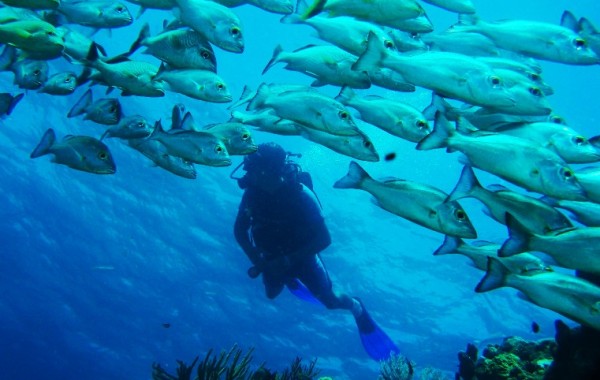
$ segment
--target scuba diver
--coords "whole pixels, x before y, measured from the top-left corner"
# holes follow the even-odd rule
[[[313,191],[309,173],[302,171],[299,165],[289,159],[292,154],[285,151],[280,145],[273,143],[259,144],[257,152],[247,155],[231,176],[244,191],[234,226],[234,234],[238,243],[253,264],[248,273],[251,278],[256,278],[261,274],[267,298],[274,299],[286,287],[296,296],[310,302],[321,303],[329,309],[347,309],[354,315],[364,349],[372,358],[379,361],[388,359],[391,354],[399,354],[399,349],[371,318],[360,299],[333,292],[332,283],[319,253],[330,245],[331,238],[322,214],[320,202]],[[246,174],[242,177],[233,177],[241,165]]]

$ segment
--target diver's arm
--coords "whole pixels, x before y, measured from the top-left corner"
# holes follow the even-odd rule
[[[253,264],[255,265],[261,261],[260,252],[252,243],[248,232],[250,228],[250,218],[247,214],[246,209],[244,202],[241,203],[234,225],[234,236],[237,242]]]

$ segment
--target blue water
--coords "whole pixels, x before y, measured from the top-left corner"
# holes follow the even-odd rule
[[[97,176],[50,163],[48,157],[32,160],[28,156],[45,130],[52,126],[60,137],[70,133],[100,136],[103,127],[65,116],[72,105],[86,89],[80,87],[74,95],[58,98],[29,91],[12,116],[0,121],[0,379],[123,380],[150,379],[153,361],[175,373],[175,359],[189,361],[211,349],[229,349],[235,342],[245,349],[255,347],[255,363],[266,362],[269,367],[281,370],[296,356],[317,360],[323,374],[339,379],[376,379],[379,367],[363,351],[351,316],[345,311],[332,311],[301,301],[287,292],[271,302],[264,297],[261,283],[246,276],[249,263],[233,239],[232,226],[242,192],[229,177],[231,168],[198,167],[198,180],[185,180],[152,166],[148,160],[115,139],[107,141],[119,168],[114,176]],[[350,159],[296,137],[282,137],[255,132],[257,142],[277,141],[290,151],[302,153],[301,166],[312,174],[334,243],[322,254],[337,290],[360,296],[374,317],[418,368],[433,366],[449,373],[456,369],[456,353],[470,342],[493,342],[508,334],[538,339],[553,336],[553,322],[559,315],[536,307],[516,297],[513,288],[478,295],[472,290],[483,275],[462,257],[432,257],[432,253],[441,243],[444,237],[387,213],[371,203],[367,192],[333,189],[333,182],[345,174]],[[280,24],[278,16],[245,5],[235,10],[245,25],[246,49],[242,56],[217,50],[218,71],[237,97],[246,83],[256,89],[261,82],[309,83],[313,80],[277,66],[263,76],[259,75],[278,42],[288,51],[318,41],[310,27]],[[395,161],[363,164],[374,177],[394,176],[427,183],[450,192],[461,173],[457,156],[440,151],[416,151],[413,145],[361,124],[381,154],[397,152]],[[589,137],[599,134],[597,114],[600,73],[599,67],[577,67],[542,62],[545,79],[557,92],[549,99],[556,112],[566,118],[570,126]],[[595,1],[475,1],[480,16],[487,20],[518,18],[558,23],[563,10],[568,9],[600,26],[600,13]],[[204,103],[174,94],[159,99],[120,98],[126,115],[140,113],[150,120],[167,119],[174,103],[184,103],[201,125],[228,120],[226,105]],[[126,50],[144,21],[150,22],[155,33],[169,13],[149,10],[129,28],[99,32],[95,38],[113,55]],[[462,200],[482,239],[503,242],[507,230],[484,215],[477,201]],[[394,96],[420,108],[428,105],[429,92],[396,95],[374,88],[366,92]],[[455,15],[423,4],[438,31],[455,22]],[[0,73],[0,91],[16,93],[10,73]],[[483,184],[503,183],[478,171]],[[530,323],[535,320],[541,327],[541,334],[530,333]],[[327,86],[322,91],[334,97],[339,89]],[[56,61],[51,72],[68,66]],[[100,86],[93,93],[97,99],[104,95]],[[137,7],[127,4],[134,14]]]

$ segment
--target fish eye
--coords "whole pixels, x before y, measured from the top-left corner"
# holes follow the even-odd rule
[[[349,113],[345,111],[340,111],[339,113],[339,117],[344,120],[348,119],[349,117]]]
[[[367,140],[366,140],[364,141],[363,142],[363,146],[367,148],[371,148],[372,146],[372,145],[371,141]]]
[[[562,175],[563,175],[565,179],[571,179],[574,175],[573,171],[572,170],[567,168],[563,168],[562,171]]]
[[[581,136],[575,136],[573,139],[574,143],[578,145],[582,145],[585,144],[587,139],[585,137]]]
[[[117,13],[121,13],[125,10],[123,6],[119,6],[116,8],[115,9]]]
[[[71,77],[67,77],[66,79],[65,77],[64,83],[69,83],[73,80],[72,79]]]
[[[111,106],[108,111],[111,113],[112,113],[116,112],[116,108],[113,106]]]
[[[549,121],[556,124],[566,124],[564,119],[562,117],[555,115],[554,115],[550,117]]]
[[[502,82],[500,78],[496,76],[492,76],[491,78],[490,76],[490,82],[494,87],[497,86],[501,85]]]
[[[456,212],[454,213],[457,219],[462,221],[466,219],[466,214],[463,210],[459,209],[454,211]]]
[[[49,31],[45,33],[49,36],[57,36],[57,34],[53,31]]]
[[[220,153],[223,152],[223,147],[220,145],[216,145],[215,147],[215,151],[216,153]]]
[[[393,42],[389,40],[385,40],[384,43],[384,47],[390,49],[392,49],[394,47],[394,43]]]
[[[210,58],[210,54],[206,51],[202,51],[201,53],[201,57],[204,59],[208,59]]]
[[[573,42],[575,47],[578,49],[584,48],[587,45],[585,40],[581,38],[575,38]]]
[[[540,89],[536,87],[530,87],[529,90],[530,93],[535,96],[542,96],[542,93]]]
[[[241,34],[241,31],[239,27],[232,27],[230,31],[230,32],[233,36],[237,36]]]
[[[539,74],[535,73],[528,73],[528,78],[532,80],[532,81],[539,82],[541,81],[541,76]]]
[[[217,83],[216,87],[217,87],[218,90],[223,90],[225,87],[226,86],[222,83]]]
[[[250,134],[246,133],[245,133],[241,136],[242,140],[248,140],[250,138]]]
[[[104,151],[99,151],[97,157],[101,160],[106,160],[108,157],[108,153]]]
[[[423,129],[427,128],[428,125],[426,121],[420,120],[418,120],[416,124],[419,129]]]
[[[143,128],[145,127],[145,123],[143,122],[138,122],[137,125],[138,128]]]

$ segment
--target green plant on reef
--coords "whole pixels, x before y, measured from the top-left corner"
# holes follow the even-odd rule
[[[405,357],[401,355],[397,354],[393,354],[388,360],[381,362],[380,367],[380,374],[378,380],[407,380],[413,378],[414,371],[412,363]]]
[[[217,356],[211,348],[197,367],[195,380],[314,380],[321,370],[315,369],[316,363],[316,359],[312,360],[308,365],[303,365],[301,358],[297,357],[292,361],[291,365],[280,374],[273,372],[265,367],[263,362],[255,372],[250,370],[253,350],[252,348],[244,355],[241,349],[235,345],[228,351],[223,351]],[[191,380],[193,369],[198,361],[199,357],[196,357],[190,366],[178,360],[177,377],[168,373],[157,363],[153,363],[152,368],[152,380]]]

